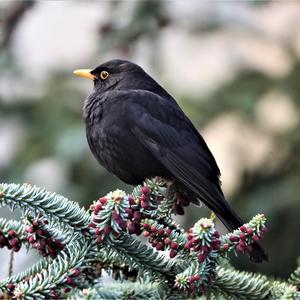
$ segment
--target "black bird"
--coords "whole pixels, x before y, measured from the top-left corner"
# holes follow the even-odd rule
[[[225,199],[220,186],[220,172],[216,162],[205,141],[171,95],[164,89],[139,66],[131,62],[123,60],[111,60],[93,69],[83,69],[74,71],[74,74],[92,79],[95,87],[92,92],[86,99],[84,105],[84,114],[87,138],[91,151],[100,163],[109,171],[125,182],[132,185],[140,184],[147,178],[158,176],[173,179],[188,195],[190,200],[196,204],[205,203],[217,216],[230,231],[237,228],[244,223],[241,219],[233,210]],[[267,260],[267,256],[259,244],[254,243],[251,258],[256,262]]]

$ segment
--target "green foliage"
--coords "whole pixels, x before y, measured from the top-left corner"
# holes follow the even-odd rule
[[[248,223],[231,233],[220,237],[211,219],[201,218],[187,233],[171,220],[173,208],[166,204],[177,199],[168,182],[156,178],[145,182],[144,186],[137,186],[130,196],[119,190],[110,193],[96,201],[87,212],[75,203],[61,196],[29,185],[0,184],[0,207],[7,206],[13,209],[19,208],[22,213],[21,221],[15,221],[0,219],[0,244],[16,252],[20,249],[12,247],[18,242],[29,248],[37,249],[43,257],[28,270],[0,281],[0,291],[10,299],[58,299],[63,298],[74,299],[185,299],[189,297],[199,298],[210,295],[214,299],[296,299],[300,296],[297,287],[299,283],[299,269],[292,274],[289,283],[283,280],[274,281],[262,275],[235,270],[229,263],[228,251],[246,252],[255,235],[261,238],[265,230],[266,218],[261,214],[256,216]],[[114,283],[105,283],[101,270],[105,270],[114,278],[118,280]],[[142,233],[146,237],[146,241],[137,237]],[[239,248],[241,244],[238,240],[242,241],[244,246],[243,251]],[[53,245],[61,245],[54,252]],[[169,252],[169,257],[161,251]]]

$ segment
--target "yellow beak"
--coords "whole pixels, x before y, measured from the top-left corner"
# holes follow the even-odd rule
[[[73,72],[75,75],[87,78],[93,80],[96,78],[93,74],[91,74],[92,69],[80,69],[76,70]]]

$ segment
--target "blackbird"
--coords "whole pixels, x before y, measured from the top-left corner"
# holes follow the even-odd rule
[[[102,166],[126,183],[133,185],[141,184],[146,178],[159,176],[173,180],[188,196],[189,201],[199,205],[203,202],[210,208],[230,231],[237,228],[244,223],[230,206],[223,195],[220,184],[220,171],[214,158],[207,145],[192,123],[179,106],[173,97],[138,65],[126,60],[111,60],[93,69],[82,69],[74,71],[75,74],[93,80],[94,84],[93,90],[84,103],[83,113],[86,125],[86,132],[88,143],[92,152]],[[253,243],[251,257],[254,262],[261,262],[267,259],[267,255],[258,243]]]

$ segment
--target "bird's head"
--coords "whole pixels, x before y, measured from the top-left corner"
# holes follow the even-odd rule
[[[145,84],[142,82],[148,82],[153,79],[145,73],[142,68],[135,64],[131,62],[124,60],[119,60],[111,60],[100,65],[93,69],[83,69],[75,70],[73,74],[80,76],[93,80],[94,84],[94,89],[97,93],[101,93],[112,89],[116,90],[129,89],[133,89]]]
[[[94,89],[90,97],[93,98],[98,95],[110,90],[145,90],[150,91],[166,98],[173,99],[161,86],[138,65],[129,61],[116,59],[105,62],[93,69],[83,69],[75,70],[74,74],[93,80],[94,84]]]

